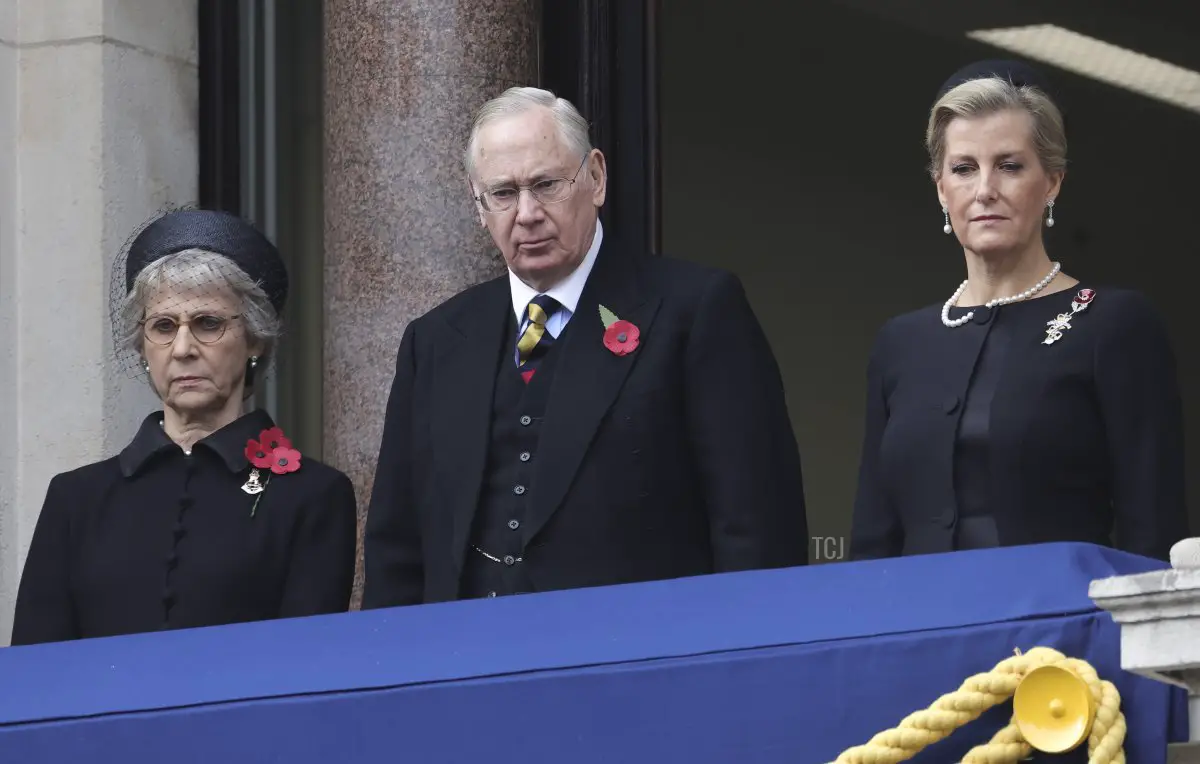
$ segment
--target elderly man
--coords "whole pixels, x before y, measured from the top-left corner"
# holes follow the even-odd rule
[[[507,262],[507,275],[466,290],[408,325],[400,345],[366,529],[364,607],[373,608],[663,579],[730,571],[802,565],[807,562],[807,527],[798,447],[791,429],[777,365],[738,280],[728,272],[653,256],[619,241],[620,231],[604,231],[598,214],[606,195],[606,159],[589,141],[587,123],[570,103],[543,90],[515,87],[483,106],[476,118],[464,159],[478,215]]]

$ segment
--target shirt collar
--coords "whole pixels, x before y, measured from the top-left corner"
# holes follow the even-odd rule
[[[192,449],[205,448],[218,455],[232,473],[239,472],[247,467],[249,462],[245,454],[246,442],[252,438],[257,438],[261,431],[274,426],[272,419],[265,411],[255,409],[197,442]],[[172,450],[179,451],[178,446],[163,432],[163,412],[155,412],[146,417],[134,438],[118,457],[122,473],[126,478],[131,477],[157,455]]]
[[[586,282],[596,260],[603,237],[603,226],[598,218],[595,232],[591,246],[580,265],[564,280],[545,292],[539,293],[520,279],[509,269],[509,279],[513,308],[519,325],[523,322],[529,301],[539,294],[546,294],[554,299],[573,315],[576,309]]]

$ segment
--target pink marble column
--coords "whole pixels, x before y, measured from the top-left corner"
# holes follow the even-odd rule
[[[460,160],[474,111],[486,100],[513,85],[537,85],[538,0],[327,0],[325,7],[325,298],[324,457],[352,478],[359,497],[361,538],[399,339],[408,322],[462,289],[502,272],[499,257],[473,211]],[[362,586],[361,556],[354,601],[357,608]]]

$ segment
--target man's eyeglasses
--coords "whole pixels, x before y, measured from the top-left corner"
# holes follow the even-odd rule
[[[528,190],[536,201],[542,204],[552,204],[564,201],[570,196],[579,173],[589,158],[585,155],[574,175],[569,177],[543,179],[529,185],[502,185],[487,190],[474,198],[485,211],[494,213],[507,211],[516,206],[521,190]]]
[[[180,327],[186,325],[192,338],[203,344],[212,344],[218,342],[225,334],[228,324],[234,319],[239,318],[240,314],[227,317],[212,315],[197,315],[181,322],[166,316],[151,317],[142,322],[144,335],[147,340],[158,345],[168,345],[174,342]]]

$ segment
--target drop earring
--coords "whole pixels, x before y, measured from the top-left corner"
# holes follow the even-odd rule
[[[143,361],[142,365],[145,372],[148,373],[150,372],[150,367],[148,363],[148,361],[143,360]]]
[[[258,361],[258,357],[256,356],[251,356],[249,360],[251,368],[255,368],[257,365]]]
[[[1053,199],[1047,201],[1048,216],[1045,223],[1047,227],[1052,227],[1055,225],[1054,212],[1054,207],[1055,203]]]
[[[953,229],[950,223],[947,207],[943,206],[942,209],[944,217],[944,225],[943,230],[946,235],[952,233]]]

